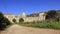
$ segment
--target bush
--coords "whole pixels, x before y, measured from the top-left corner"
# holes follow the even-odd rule
[[[24,22],[24,20],[25,19],[21,18],[20,17],[19,22]]]
[[[58,11],[54,10],[50,10],[49,12],[48,10],[46,17],[46,21],[48,18],[48,20],[53,22],[54,21],[60,21],[60,13]]]
[[[46,17],[47,19],[52,18],[54,18],[56,14],[57,14],[55,10],[50,10],[49,12],[48,10]]]
[[[15,24],[16,23],[16,19],[15,18],[12,20]]]
[[[46,23],[48,22],[42,22],[44,23],[40,23],[28,24],[22,24],[20,25],[31,27],[41,28],[45,28],[56,29],[60,29],[60,22],[52,22]]]
[[[9,27],[7,26],[11,24],[11,23],[8,19],[4,17],[4,16],[0,11],[0,30],[2,30],[6,28],[7,27]]]

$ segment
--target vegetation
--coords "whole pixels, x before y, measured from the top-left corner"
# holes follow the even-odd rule
[[[20,25],[31,27],[41,28],[45,28],[56,29],[60,29],[60,22],[41,22],[43,23],[40,23],[28,24],[29,23],[21,24]]]
[[[26,16],[28,17],[35,17],[39,16],[39,13],[36,13],[32,14]]]
[[[8,19],[4,17],[4,16],[0,11],[0,30],[2,30],[9,26],[11,23]]]
[[[16,23],[16,19],[15,18],[12,20],[15,24]]]
[[[58,11],[54,10],[50,10],[49,12],[48,10],[46,17],[46,21],[48,19],[50,21],[60,21],[60,13]]]
[[[21,18],[20,17],[19,22],[24,22],[24,20],[25,19]]]

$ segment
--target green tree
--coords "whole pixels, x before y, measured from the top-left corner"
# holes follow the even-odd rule
[[[53,21],[60,21],[60,10],[51,10],[47,12],[46,19],[48,19],[50,22],[50,20]]]
[[[20,17],[19,22],[24,22],[24,20],[25,19],[21,18]]]
[[[11,23],[7,18],[6,19],[2,13],[1,11],[0,13],[0,30],[2,30],[6,28],[7,26],[8,28],[8,25],[12,24]]]
[[[46,18],[54,18],[56,14],[57,14],[55,10],[51,10],[47,12]]]
[[[15,24],[16,23],[16,19],[15,18],[12,20]]]
[[[56,14],[57,14],[56,10],[51,10],[47,12],[46,19],[48,19],[48,21],[56,21]]]

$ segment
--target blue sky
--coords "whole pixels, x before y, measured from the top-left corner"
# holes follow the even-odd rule
[[[0,11],[4,13],[5,14],[11,14],[18,15],[20,13],[21,16],[24,11],[27,15],[29,14],[42,12],[45,12],[49,10],[60,10],[60,0],[0,0]]]

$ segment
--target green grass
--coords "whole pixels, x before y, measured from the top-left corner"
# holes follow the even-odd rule
[[[47,28],[56,29],[60,29],[60,22],[52,22],[46,23],[48,22],[42,22],[44,23],[40,23],[28,24],[19,24],[21,25],[31,27],[42,28]]]

